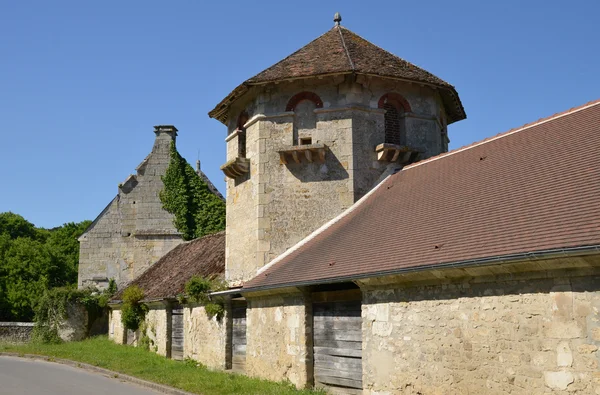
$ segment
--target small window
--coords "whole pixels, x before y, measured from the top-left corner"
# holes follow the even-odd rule
[[[396,93],[388,93],[381,97],[378,104],[378,108],[385,110],[384,120],[385,134],[385,143],[400,145],[407,145],[407,140],[404,114],[411,111],[410,105],[404,97]]]
[[[308,145],[312,144],[312,138],[310,137],[306,137],[304,138],[300,138],[299,144],[302,145]]]
[[[238,139],[239,145],[238,147],[239,157],[246,158],[246,131],[244,125],[248,122],[249,118],[248,114],[245,110],[238,116],[237,126],[237,130],[239,135]]]

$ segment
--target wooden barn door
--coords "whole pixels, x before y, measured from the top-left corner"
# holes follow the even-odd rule
[[[313,333],[314,375],[316,387],[325,387],[331,393],[356,394],[362,393],[362,328],[360,290],[347,290],[345,291],[321,292],[313,293]]]
[[[236,300],[232,300],[232,370],[238,372],[245,372],[246,354],[246,310],[247,306],[246,301]]]
[[[177,360],[183,360],[184,329],[183,310],[181,305],[176,305],[172,307],[171,318],[171,358]]]

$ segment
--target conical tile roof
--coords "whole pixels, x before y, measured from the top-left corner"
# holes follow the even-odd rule
[[[441,95],[448,113],[448,124],[467,118],[457,93],[453,86],[425,70],[410,63],[375,45],[342,26],[338,25],[300,49],[279,62],[246,81],[235,89],[209,113],[210,117],[226,122],[229,105],[247,91],[249,86],[284,80],[338,74],[352,74],[373,75],[425,84],[440,88]]]

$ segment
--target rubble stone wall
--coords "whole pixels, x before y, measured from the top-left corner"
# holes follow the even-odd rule
[[[288,380],[299,388],[303,388],[312,381],[312,350],[310,346],[312,337],[311,327],[306,323],[311,323],[310,316],[311,310],[301,293],[282,296],[277,295],[248,298],[247,327],[246,373],[251,376],[277,381]]]
[[[220,319],[215,316],[211,318],[207,315],[203,306],[196,306],[193,305],[184,307],[184,358],[191,358],[213,369],[226,369],[227,329],[228,311]]]
[[[600,394],[600,271],[594,276],[517,279],[475,284],[463,283],[415,287],[385,286],[363,290],[363,381],[366,394],[464,394],[475,393],[498,394]]]

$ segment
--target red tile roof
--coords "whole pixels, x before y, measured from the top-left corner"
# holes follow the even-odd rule
[[[184,292],[185,284],[192,276],[197,275],[205,277],[223,274],[225,269],[225,232],[220,232],[190,241],[182,243],[166,254],[162,258],[131,282],[127,286],[138,285],[144,292],[145,300],[152,300],[173,298]],[[116,302],[122,298],[123,288],[113,298]]]
[[[247,91],[249,86],[290,79],[337,74],[353,74],[374,75],[422,83],[438,87],[448,113],[448,124],[466,118],[465,111],[454,87],[436,76],[388,52],[364,39],[346,28],[339,26],[335,27],[284,59],[241,84],[224,99],[209,113],[210,117],[226,122],[229,105]]]
[[[460,149],[416,163],[389,177],[347,211],[318,230],[270,264],[253,279],[244,285],[244,289],[272,288],[295,284],[329,282],[419,269],[423,270],[453,263],[551,250],[600,245],[600,100]]]

